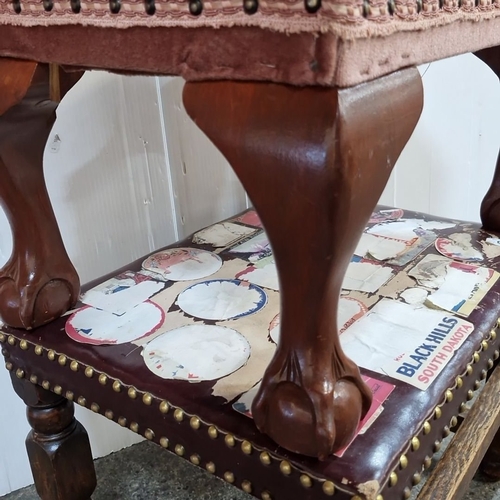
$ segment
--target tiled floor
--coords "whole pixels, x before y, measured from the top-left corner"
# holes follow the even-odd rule
[[[182,460],[166,452],[159,447],[148,442],[144,442],[96,461],[96,468],[98,479],[98,486],[92,499],[95,500],[250,500],[252,497]],[[464,500],[500,500],[500,483],[485,483],[475,478]],[[33,486],[5,495],[1,500],[34,500],[38,498]]]

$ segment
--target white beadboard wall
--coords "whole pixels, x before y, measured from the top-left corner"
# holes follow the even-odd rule
[[[67,250],[84,282],[117,268],[138,257],[185,236],[199,228],[244,209],[248,202],[244,191],[222,156],[188,118],[181,104],[182,80],[175,78],[126,77],[97,72],[87,73],[61,104],[45,155],[45,168],[48,187]],[[382,203],[470,220],[478,220],[480,201],[490,182],[497,154],[500,106],[497,78],[475,57],[466,55],[422,67],[425,90],[425,105],[421,120],[403,154],[381,199]],[[24,448],[24,439],[28,431],[23,404],[12,390],[7,372],[0,369],[0,389],[3,403],[0,407],[0,496],[33,482]],[[95,457],[102,456],[138,441],[137,436],[84,409],[77,408],[77,417],[88,429]],[[0,266],[9,258],[12,245],[10,231],[4,215],[0,209]]]

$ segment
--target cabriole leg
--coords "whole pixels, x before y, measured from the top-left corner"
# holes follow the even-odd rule
[[[226,157],[241,180],[262,220],[270,240],[279,274],[281,297],[281,334],[277,351],[267,370],[252,409],[256,425],[282,446],[292,451],[322,458],[345,445],[352,437],[360,419],[370,406],[371,394],[360,378],[358,367],[345,356],[340,346],[336,322],[338,301],[343,278],[358,240],[400,154],[418,121],[423,101],[421,79],[416,69],[408,69],[350,89],[297,88],[269,83],[209,82],[185,84],[184,103],[189,114]]]
[[[31,329],[48,322],[63,314],[76,303],[79,291],[79,278],[66,253],[46,189],[43,172],[43,151],[56,116],[57,103],[49,99],[53,93],[61,94],[70,88],[63,86],[68,82],[54,77],[48,66],[25,61],[0,59],[0,204],[7,214],[12,230],[14,243],[12,256],[0,273],[0,318],[10,326]]]

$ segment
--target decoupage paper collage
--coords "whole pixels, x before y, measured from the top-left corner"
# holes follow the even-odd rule
[[[274,353],[280,333],[278,276],[270,244],[255,211],[249,211],[239,217],[196,232],[190,244],[157,252],[144,260],[141,271],[127,271],[86,292],[80,299],[84,306],[73,311],[66,324],[66,332],[75,341],[97,345],[132,343],[140,348],[145,366],[158,377],[192,382],[214,381],[213,394],[234,402],[234,409],[250,416],[251,403],[263,374]],[[373,214],[359,242],[344,280],[337,320],[342,348],[359,366],[425,390],[429,387],[474,329],[468,317],[499,278],[499,274],[488,266],[500,253],[500,238],[484,233],[478,242],[473,236],[478,231],[468,224],[419,218],[400,209],[380,209]],[[371,410],[357,430],[362,434],[383,410],[383,404],[396,385],[364,375],[375,396]]]

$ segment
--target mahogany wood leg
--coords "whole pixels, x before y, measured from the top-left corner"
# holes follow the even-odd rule
[[[273,249],[279,275],[281,295],[281,334],[277,351],[267,370],[252,409],[256,425],[282,446],[294,452],[323,458],[348,443],[355,431],[360,419],[369,408],[372,395],[361,379],[358,368],[341,350],[336,323],[338,300],[344,275],[356,245],[397,159],[418,121],[423,101],[421,79],[416,69],[407,69],[367,84],[348,89],[297,88],[267,83],[208,82],[185,84],[184,101],[188,113],[228,159],[247,191],[264,224]]]
[[[492,183],[481,205],[481,217],[484,228],[496,232],[500,232],[500,152],[499,154],[496,167]],[[500,480],[500,430],[495,437],[481,464],[480,469],[488,478],[495,481]],[[500,47],[493,47],[475,53],[475,55],[488,65],[500,79]]]
[[[499,155],[492,183],[481,205],[481,218],[484,228],[493,231],[500,232],[500,152]],[[475,55],[486,63],[500,79],[500,47],[493,47],[475,53]]]
[[[74,417],[74,403],[23,379],[17,378],[15,374],[11,374],[13,385],[16,392],[23,400],[27,406],[27,417],[32,429],[26,440],[26,446],[35,482],[36,489],[42,500],[89,500],[96,486],[96,479],[88,435],[83,427]]]
[[[75,304],[79,291],[79,281],[76,271],[70,262],[64,247],[46,189],[43,173],[43,154],[46,142],[54,122],[57,103],[49,99],[51,91],[49,66],[23,61],[0,59],[0,205],[4,208],[12,228],[14,244],[12,256],[0,273],[0,316],[7,325],[30,329],[48,322],[61,315]]]

